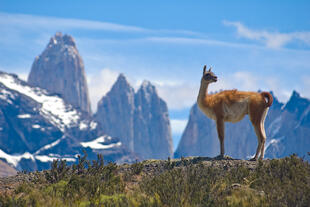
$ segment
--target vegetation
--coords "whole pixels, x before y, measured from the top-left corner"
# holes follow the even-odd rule
[[[294,155],[281,159],[268,160],[257,162],[253,162],[237,160],[215,160],[208,158],[184,158],[176,160],[169,159],[165,161],[152,160],[131,164],[117,165],[112,163],[104,164],[102,156],[98,155],[97,160],[90,163],[85,155],[79,158],[78,164],[68,167],[65,161],[53,161],[51,170],[32,173],[34,179],[20,183],[13,191],[0,194],[0,206],[165,206],[169,207],[186,206],[309,206],[310,200],[310,165],[302,159]]]

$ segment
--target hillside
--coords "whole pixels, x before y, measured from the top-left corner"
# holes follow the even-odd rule
[[[1,160],[0,161],[0,177],[3,177],[15,175],[17,174],[16,168],[15,170],[14,168],[10,166],[6,163]]]
[[[91,163],[86,160],[86,156],[79,158],[79,164],[67,167],[65,162],[53,162],[51,170],[31,173],[20,173],[14,177],[0,178],[0,206],[134,206],[307,206],[310,202],[310,164],[293,155],[292,156],[280,159],[267,160],[256,162],[228,159],[218,160],[214,158],[202,157],[194,157],[169,160],[147,160],[140,163],[118,165],[111,163],[104,165],[102,156],[98,156],[98,160]]]

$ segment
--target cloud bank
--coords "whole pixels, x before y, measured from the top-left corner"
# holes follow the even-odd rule
[[[293,41],[300,41],[305,44],[309,46],[310,46],[310,32],[295,32],[289,33],[271,32],[264,30],[254,30],[250,29],[244,25],[240,22],[233,22],[224,20],[223,23],[225,25],[234,27],[237,31],[237,33],[240,37],[252,40],[257,40],[265,44],[267,47],[276,49],[281,48],[285,46]]]

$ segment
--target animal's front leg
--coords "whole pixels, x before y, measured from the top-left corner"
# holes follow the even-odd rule
[[[217,129],[219,141],[220,141],[220,157],[222,157],[223,159],[225,151],[224,148],[224,133],[225,135],[224,123],[223,119],[217,119],[216,122]]]

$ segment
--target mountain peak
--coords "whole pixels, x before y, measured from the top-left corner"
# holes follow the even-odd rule
[[[116,83],[119,82],[124,82],[128,83],[128,82],[124,74],[122,73],[120,73],[117,79]]]
[[[64,36],[61,32],[57,32],[53,37],[52,36],[48,45],[48,47],[51,47],[57,45],[63,45],[61,46],[66,45],[76,47],[76,45],[73,37],[69,35],[65,34]]]
[[[116,81],[113,85],[111,91],[108,93],[112,92],[114,93],[117,92],[124,90],[122,91],[129,91],[133,93],[134,93],[134,90],[127,80],[127,79],[123,73],[120,73]]]
[[[290,98],[284,107],[284,110],[286,110],[290,112],[295,114],[298,117],[300,117],[304,110],[309,106],[310,106],[310,100],[307,99],[300,96],[300,94],[296,91],[294,90]]]
[[[138,94],[140,90],[141,91],[142,91],[146,93],[157,93],[155,86],[150,82],[150,81],[144,80],[139,89]]]
[[[300,98],[301,97],[299,93],[298,92],[294,90],[292,93],[291,98]]]
[[[65,101],[85,112],[91,113],[85,70],[83,61],[76,47],[73,37],[57,32],[51,39],[44,51],[34,60],[30,73],[28,77],[28,81],[31,85],[43,88],[53,93],[61,94]]]
[[[292,93],[292,94],[286,105],[291,104],[295,104],[295,102],[299,102],[297,101],[305,99],[303,98],[302,98],[298,92],[294,90]]]
[[[151,83],[150,81],[144,80],[141,86],[143,88],[147,88],[154,87]]]

